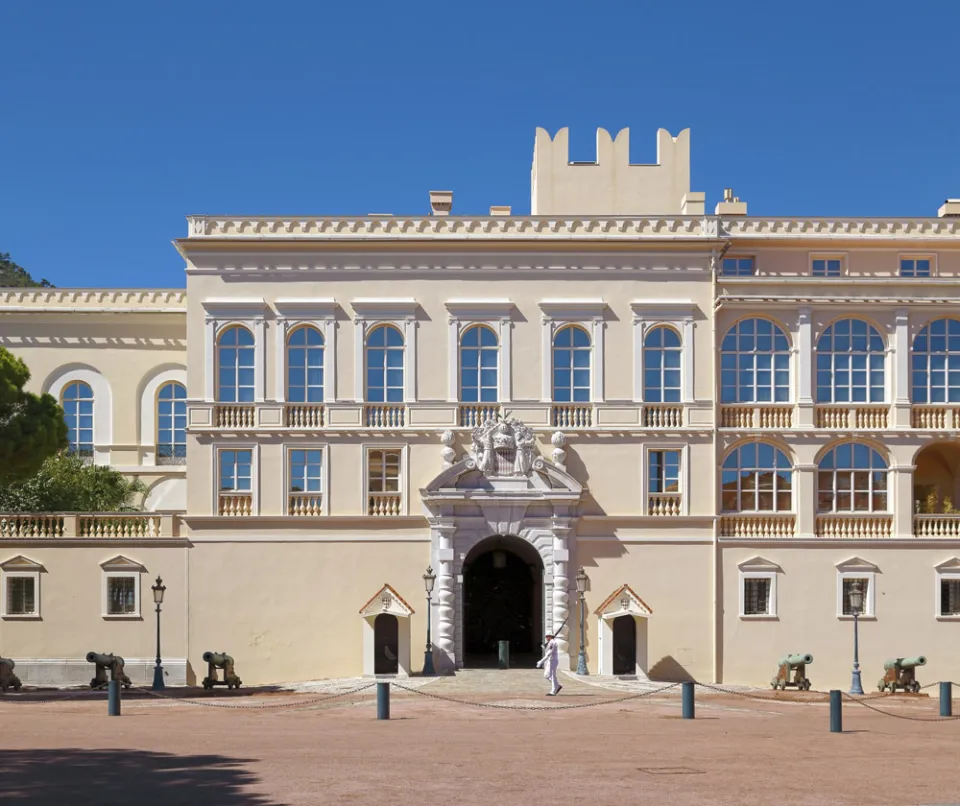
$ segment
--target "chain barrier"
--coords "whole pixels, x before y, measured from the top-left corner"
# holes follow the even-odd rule
[[[868,709],[887,716],[910,721],[927,722],[947,722],[956,720],[960,720],[960,715],[956,716],[937,716],[932,718],[906,715],[907,714],[899,714],[881,709],[869,704],[865,700],[852,695],[846,692],[842,692],[843,697]]]
[[[407,687],[392,681],[392,686],[398,689],[434,699],[475,707],[505,710],[532,711],[553,711],[579,709],[615,704],[638,699],[660,693],[678,687],[681,683],[674,683],[657,689],[599,702],[581,703],[566,705],[512,705],[500,703],[485,703],[465,700]]]
[[[150,689],[134,686],[132,688],[155,698],[168,700],[176,704],[222,708],[230,710],[262,710],[299,707],[340,698],[369,689],[376,685],[376,682],[371,682],[346,691],[294,702],[240,704],[236,705],[220,702],[208,702],[200,700],[186,699],[158,693]]]
[[[829,692],[811,691],[809,693],[817,695],[826,699],[783,700],[776,697],[775,693],[770,696],[766,696],[724,688],[719,686],[699,682],[695,682],[695,686],[721,693],[738,696],[747,699],[769,703],[779,703],[786,702],[802,704],[820,704],[829,701]]]

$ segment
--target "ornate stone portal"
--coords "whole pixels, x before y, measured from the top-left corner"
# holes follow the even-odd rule
[[[450,672],[463,664],[463,613],[462,580],[463,562],[472,549],[483,540],[494,535],[513,535],[533,545],[542,561],[544,573],[544,628],[555,631],[568,619],[570,602],[568,564],[582,486],[560,466],[540,455],[535,433],[519,420],[512,418],[486,421],[471,434],[472,453],[457,462],[450,438],[443,439],[445,469],[420,493],[431,524],[433,562],[438,574],[434,645],[437,670]],[[568,624],[559,630],[561,663],[569,665]]]

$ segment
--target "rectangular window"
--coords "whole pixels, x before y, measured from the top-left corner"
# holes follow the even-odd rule
[[[724,276],[752,276],[755,272],[755,262],[753,257],[726,257],[722,260],[721,273]]]
[[[323,451],[319,449],[290,449],[288,453],[288,515],[318,516],[323,514]]]
[[[6,573],[4,581],[5,585],[4,616],[35,616],[39,614],[37,590],[38,576],[34,574],[24,575]]]
[[[653,450],[648,452],[648,493],[653,494],[680,493],[680,450]]]
[[[219,488],[221,492],[249,493],[252,489],[252,450],[248,449],[236,450],[232,449],[219,451]]]
[[[944,578],[940,580],[940,616],[960,616],[960,578]]]
[[[871,580],[866,577],[844,577],[842,580],[842,614],[846,616],[853,616],[853,611],[850,596],[853,590],[853,586],[855,582],[859,582],[863,596],[860,615],[864,615],[868,616],[873,615],[870,606],[871,599],[870,595],[870,586]]]
[[[900,276],[913,278],[922,277],[931,277],[932,260],[928,257],[911,257],[909,258],[901,258],[900,263]]]
[[[764,615],[771,615],[771,594],[772,580],[768,577],[745,577],[743,579],[743,615],[749,616]]]
[[[107,575],[106,584],[107,588],[106,615],[137,615],[139,611],[137,596],[137,576],[132,574]]]
[[[841,276],[843,261],[841,257],[819,257],[812,260],[812,275],[815,277],[837,277]]]
[[[402,495],[400,481],[402,451],[398,449],[369,449],[367,455],[368,514],[379,516],[396,516],[401,514]]]

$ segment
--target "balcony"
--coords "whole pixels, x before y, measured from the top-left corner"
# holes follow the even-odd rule
[[[960,429],[960,406],[916,404],[911,407],[911,424],[914,429],[949,431]]]
[[[373,516],[382,517],[399,516],[401,513],[402,497],[400,493],[369,493],[368,500],[368,515]]]
[[[252,493],[220,493],[218,500],[218,515],[225,517],[239,517],[250,516],[252,513]]]
[[[720,407],[720,427],[724,428],[745,429],[767,429],[780,430],[792,428],[794,407],[790,405],[752,404],[725,404]]]
[[[953,513],[949,514],[918,514],[913,517],[913,532],[915,537],[930,538],[960,538],[960,513]]]
[[[288,497],[288,515],[292,516],[309,517],[321,516],[323,514],[322,499],[322,495],[318,493],[301,492],[299,493],[291,493]]]
[[[889,420],[889,406],[885,404],[830,404],[815,406],[814,420],[816,428],[834,430],[884,430],[888,428]]]
[[[405,423],[405,404],[364,404],[364,423],[366,427],[388,429],[403,427]]]
[[[893,530],[893,515],[881,513],[855,513],[841,513],[817,514],[815,524],[815,533],[817,537],[832,538],[887,538],[892,536]]]
[[[720,522],[720,536],[726,538],[786,538],[795,536],[796,524],[796,516],[792,513],[774,513],[741,513],[722,515]]]
[[[648,497],[648,516],[665,517],[679,516],[681,512],[682,499],[680,494],[676,493],[651,493]]]
[[[574,430],[592,427],[593,419],[593,408],[591,403],[554,403],[552,407],[552,425],[557,428]]]
[[[251,404],[216,404],[214,408],[214,424],[215,428],[236,429],[247,429],[255,427],[256,421],[256,407]]]
[[[460,403],[458,413],[458,422],[460,427],[475,428],[481,425],[487,420],[496,419],[500,416],[501,408],[498,403]]]
[[[658,429],[683,427],[683,406],[679,404],[643,404],[643,426],[647,428],[654,428]]]
[[[66,513],[38,514],[1,513],[0,518],[0,539],[50,538],[125,539],[174,537],[178,535],[178,520],[174,515],[157,513]]]
[[[284,409],[284,424],[287,428],[302,429],[322,429],[325,425],[325,407],[321,404],[285,404]]]

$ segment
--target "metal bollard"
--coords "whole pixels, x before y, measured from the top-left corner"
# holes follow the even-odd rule
[[[948,681],[944,682],[940,682],[940,717],[952,717],[952,683]]]
[[[681,683],[682,689],[682,719],[695,719],[695,683],[691,681],[685,681]]]
[[[507,640],[498,641],[498,668],[502,670],[509,669],[510,663],[510,652],[509,654],[510,642]]]
[[[121,681],[117,680],[110,680],[108,683],[108,716],[117,716],[121,715]]]
[[[390,682],[377,682],[377,720],[390,720]]]
[[[830,732],[835,733],[842,733],[842,695],[840,690],[830,690]]]

